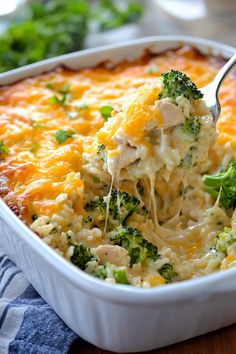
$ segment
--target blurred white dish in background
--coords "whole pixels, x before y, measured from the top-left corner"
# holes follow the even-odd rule
[[[206,8],[204,0],[155,0],[157,4],[170,14],[183,20],[193,20],[204,17],[206,14]]]
[[[25,0],[10,0],[6,1],[4,0],[0,0],[0,16],[4,16],[12,14],[13,12],[17,10],[17,8],[25,2]]]
[[[100,46],[106,44],[111,44],[121,42],[124,38],[128,40],[139,37],[139,29],[138,24],[134,23],[130,23],[118,28],[113,29],[106,31],[93,32],[89,33],[88,34],[87,38],[85,39],[85,43],[84,47],[87,48],[91,48],[96,46]]]
[[[7,0],[9,1],[4,0],[0,0],[0,33],[4,32],[11,22],[11,21],[15,20],[19,18],[24,18],[26,17],[28,12],[27,13],[26,8],[27,0]]]

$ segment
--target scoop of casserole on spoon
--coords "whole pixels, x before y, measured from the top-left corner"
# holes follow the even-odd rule
[[[220,114],[221,108],[218,96],[220,86],[227,74],[229,73],[236,63],[236,54],[234,54],[231,58],[222,68],[217,74],[211,83],[201,89],[202,94],[203,93],[206,104],[209,108],[212,114],[215,123],[218,119]]]

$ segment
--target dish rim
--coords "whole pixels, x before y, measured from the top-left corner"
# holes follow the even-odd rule
[[[236,276],[236,267],[220,272],[216,272],[211,274],[174,283],[163,286],[151,288],[139,288],[134,286],[126,285],[109,284],[90,275],[75,266],[60,255],[56,253],[54,249],[49,246],[16,216],[0,197],[0,219],[22,237],[25,242],[31,247],[49,264],[58,270],[62,276],[68,280],[75,286],[89,293],[94,294],[95,288],[97,297],[105,298],[109,301],[119,303],[124,303],[135,306],[137,303],[147,306],[151,306],[155,304],[171,302],[181,302],[190,299],[194,296],[199,295],[199,300],[216,293],[235,290],[231,283],[232,276]],[[216,41],[196,37],[176,35],[169,35],[165,36],[152,36],[121,42],[114,44],[84,50],[48,59],[0,74],[0,81],[10,79],[18,74],[23,74],[31,69],[44,68],[49,64],[53,64],[54,69],[64,61],[68,59],[78,58],[96,53],[107,52],[120,48],[121,50],[130,46],[149,45],[161,42],[175,42],[180,45],[189,44],[209,47],[209,51],[219,50],[223,52],[226,51],[232,53],[236,52],[236,48]],[[229,286],[224,289],[220,286],[222,279],[229,282]],[[26,79],[40,74],[36,73],[23,77]],[[8,84],[0,83],[0,87]],[[54,70],[50,68],[46,71]],[[20,81],[17,78],[15,82]]]

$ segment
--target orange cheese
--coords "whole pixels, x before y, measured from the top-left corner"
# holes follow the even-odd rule
[[[155,275],[153,276],[149,276],[145,279],[149,284],[152,288],[153,287],[165,284],[166,282],[164,278],[160,275]]]
[[[222,261],[221,270],[225,270],[231,267],[233,262],[235,261],[235,257],[233,255],[229,255]]]

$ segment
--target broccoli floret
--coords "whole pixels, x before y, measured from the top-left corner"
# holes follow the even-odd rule
[[[101,279],[105,279],[107,276],[107,272],[106,265],[99,265],[97,260],[96,258],[91,252],[90,248],[85,246],[82,244],[75,244],[68,239],[68,244],[75,246],[73,254],[70,259],[72,263],[79,267],[81,270],[85,270],[90,274],[96,277]]]
[[[89,248],[81,244],[75,246],[73,254],[70,259],[73,264],[77,266],[82,270],[85,270],[86,268],[87,263],[93,259],[94,257],[91,252]]]
[[[173,280],[177,275],[177,274],[174,270],[172,265],[168,263],[165,264],[158,270],[162,277],[168,282],[172,282]]]
[[[193,117],[189,118],[186,118],[185,122],[182,124],[181,129],[183,133],[191,136],[196,141],[198,140],[201,129],[201,121],[199,117]]]
[[[113,219],[118,220],[119,220],[122,225],[125,221],[129,215],[137,209],[140,203],[140,202],[136,197],[132,196],[125,192],[121,192],[116,190],[112,190],[110,200],[109,209],[109,213],[112,217]]]
[[[129,285],[130,284],[128,279],[127,270],[125,269],[114,269],[113,271],[113,275],[116,282],[116,283],[121,284],[125,284]]]
[[[100,198],[97,200],[91,201],[86,204],[85,207],[86,211],[89,213],[92,220],[93,225],[97,225],[97,226],[104,222],[106,218],[106,202],[102,199],[104,198]]]
[[[158,257],[157,251],[157,247],[152,244],[144,239],[140,231],[135,228],[130,227],[126,226],[119,226],[112,231],[110,236],[110,240],[113,244],[118,245],[128,250],[128,253],[130,257],[130,265],[133,266],[133,264],[142,263],[148,258],[154,262]]]
[[[203,94],[197,88],[197,87],[191,80],[187,75],[181,72],[173,70],[169,71],[171,72],[164,73],[161,75],[162,81],[162,91],[159,96],[160,99],[168,97],[174,99],[174,100],[179,96],[183,96],[190,100],[195,100],[199,99],[203,97]]]
[[[98,265],[93,275],[98,278],[100,279],[104,279],[107,278],[107,273],[106,266],[104,265]]]
[[[113,225],[124,224],[126,220],[132,213],[138,209],[140,202],[137,198],[128,194],[128,193],[115,190],[112,190],[110,198],[109,207],[109,211],[108,224]],[[92,201],[86,204],[85,208],[92,218],[94,225],[98,225],[106,219],[106,215],[107,205],[102,197],[95,201]]]
[[[98,260],[95,256],[93,259],[86,264],[86,268],[85,271],[89,274],[100,279],[106,279],[107,277],[107,266],[106,264],[102,265],[98,264]]]
[[[217,198],[220,192],[220,205],[227,209],[236,207],[236,161],[232,161],[229,165],[226,171],[219,172],[218,174],[212,176],[208,175],[204,176],[202,181],[204,185],[204,191],[208,193],[215,198]]]
[[[226,254],[227,256],[227,248],[231,245],[236,242],[236,233],[231,229],[225,226],[224,231],[218,233],[217,235],[216,250]]]

